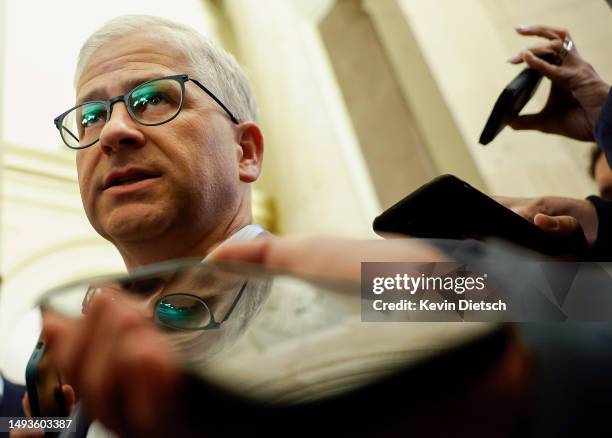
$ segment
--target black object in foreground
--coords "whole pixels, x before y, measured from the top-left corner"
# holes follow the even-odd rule
[[[563,238],[551,236],[527,220],[453,175],[443,175],[435,178],[404,198],[384,212],[374,220],[373,227],[377,233],[398,233],[422,238],[469,239],[484,240],[488,238],[499,238],[550,256],[569,256],[585,259],[589,251],[588,245],[583,234]]]
[[[423,361],[399,369],[395,372],[367,385],[324,398],[296,403],[254,401],[240,394],[194,375],[185,374],[180,386],[180,398],[185,404],[176,407],[179,412],[176,416],[184,419],[179,425],[186,429],[168,431],[174,435],[187,436],[219,435],[235,437],[264,435],[270,437],[354,436],[358,437],[405,436],[409,431],[418,435],[442,436],[485,436],[475,433],[475,420],[465,416],[467,411],[475,411],[466,403],[456,404],[463,412],[457,416],[464,424],[459,426],[453,421],[431,421],[431,414],[436,418],[452,418],[455,413],[449,414],[448,398],[461,400],[492,368],[512,343],[512,331],[509,325],[500,325],[484,335]],[[203,422],[202,417],[203,406],[208,417],[215,420]],[[498,404],[496,410],[507,413],[505,404]],[[469,435],[456,432],[464,427],[470,430]],[[489,418],[489,426],[499,420]],[[496,424],[496,430],[505,427]]]

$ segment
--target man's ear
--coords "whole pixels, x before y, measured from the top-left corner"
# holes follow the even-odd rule
[[[253,122],[243,122],[238,127],[238,143],[240,147],[239,156],[239,173],[241,181],[249,183],[254,182],[260,175],[263,160],[264,144],[263,137],[257,124]]]

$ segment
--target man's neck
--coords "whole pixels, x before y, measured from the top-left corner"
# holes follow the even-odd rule
[[[222,242],[239,230],[252,222],[250,217],[240,219],[236,218],[228,224],[220,224],[214,229],[197,233],[192,231],[187,232],[183,229],[173,233],[166,233],[162,236],[149,241],[131,242],[116,245],[123,258],[128,271],[147,265],[174,259],[189,258],[204,258]],[[194,239],[194,234],[200,236]]]

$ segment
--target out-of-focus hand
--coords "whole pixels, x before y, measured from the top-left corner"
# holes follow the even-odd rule
[[[75,402],[75,394],[73,389],[70,385],[64,384],[62,387],[63,398],[66,403],[67,411],[70,415]],[[35,438],[44,437],[44,431],[37,432],[15,431],[11,431],[9,435],[10,438]],[[22,406],[24,413],[26,417],[32,417],[31,409],[27,392],[22,399]]]
[[[551,234],[561,236],[569,236],[582,230],[589,245],[593,245],[597,237],[599,221],[594,205],[589,200],[550,196],[545,197],[533,198],[495,197],[497,201]]]
[[[79,320],[73,320],[48,312],[43,317],[43,332],[51,359],[57,367],[75,387],[85,412],[122,436],[146,437],[168,436],[169,431],[181,424],[181,416],[173,415],[181,404],[177,397],[177,383],[180,377],[178,362],[167,341],[151,322],[134,309],[121,304],[121,300],[112,299],[101,294],[90,307],[86,316]]]
[[[449,261],[449,259],[438,250],[420,241],[411,239],[377,240],[361,240],[332,237],[309,237],[287,238],[265,237],[246,242],[237,242],[224,245],[212,254],[212,259],[256,263],[266,266],[285,270],[298,275],[313,275],[317,277],[326,277],[355,280],[360,278],[361,262],[422,262]]]
[[[583,59],[574,45],[560,65],[549,63],[540,57],[547,55],[555,56],[562,50],[564,39],[571,38],[568,31],[551,27],[535,26],[516,26],[517,33],[526,36],[537,36],[547,39],[546,43],[532,47],[510,59],[511,63],[518,64],[523,62],[552,81],[551,90],[546,105],[539,113],[520,116],[509,124],[512,128],[518,130],[538,130],[543,132],[557,134],[584,141],[593,141],[593,130],[601,109],[607,98],[611,86],[603,80],[590,64]]]

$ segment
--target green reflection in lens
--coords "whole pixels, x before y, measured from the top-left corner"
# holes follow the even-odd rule
[[[208,318],[208,312],[204,305],[195,299],[188,300],[183,296],[180,301],[182,301],[182,305],[173,303],[166,299],[162,299],[158,304],[156,310],[156,315],[159,321],[168,326],[178,328],[199,328]]]
[[[105,105],[98,103],[93,103],[84,106],[82,110],[81,121],[81,126],[88,127],[102,120],[105,120],[105,114],[106,110]]]
[[[132,107],[137,110],[141,111],[147,108],[148,105],[155,106],[159,105],[165,102],[165,98],[160,86],[156,83],[152,83],[147,85],[140,87],[133,92],[131,97],[132,101]]]

